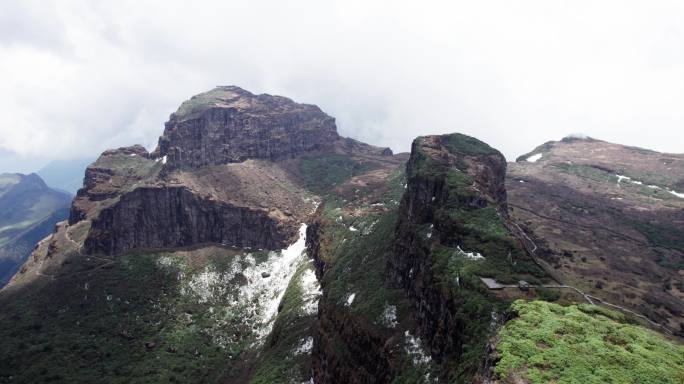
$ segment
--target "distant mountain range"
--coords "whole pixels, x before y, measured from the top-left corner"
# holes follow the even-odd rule
[[[0,286],[4,285],[24,262],[37,242],[52,232],[54,225],[68,217],[69,206],[71,195],[48,187],[42,179],[36,174],[23,175],[19,174],[0,174]]]
[[[70,194],[75,195],[78,189],[82,187],[84,174],[86,167],[95,160],[91,158],[78,158],[80,159],[54,160],[49,163],[36,172],[45,182],[49,187],[67,192]]]

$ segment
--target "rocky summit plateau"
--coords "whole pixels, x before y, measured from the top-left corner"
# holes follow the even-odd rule
[[[417,137],[406,154],[339,136],[334,119],[315,105],[301,104],[282,96],[256,95],[233,85],[205,92],[188,99],[171,115],[152,153],[139,144],[107,151],[87,167],[83,182],[66,216],[40,241],[0,294],[0,383],[441,383],[684,383],[684,155],[666,154],[574,136],[542,145],[510,164],[498,150],[475,138],[458,133]]]

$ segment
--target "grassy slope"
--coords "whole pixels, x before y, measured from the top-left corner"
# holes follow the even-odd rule
[[[0,304],[0,382],[25,383],[57,382],[84,383],[96,380],[109,383],[215,382],[235,371],[239,373],[253,356],[249,347],[255,340],[255,335],[241,305],[233,305],[235,290],[243,283],[238,275],[233,275],[231,264],[234,259],[242,257],[234,251],[212,247],[194,251],[186,258],[175,253],[129,254],[109,263],[78,258],[72,258],[70,269],[81,271],[50,281],[37,281],[28,289],[2,293]],[[265,258],[255,255],[257,264]],[[145,347],[148,342],[154,343],[154,347]]]
[[[518,317],[508,322],[501,331],[497,350],[501,358],[494,371],[503,379],[513,380],[516,375],[529,383],[587,384],[612,383],[628,384],[632,383],[671,384],[684,382],[684,347],[672,343],[651,331],[638,326],[626,323],[622,315],[599,307],[581,304],[564,307],[559,305],[540,301],[529,302],[517,301],[511,307]]]
[[[323,154],[313,157],[303,157],[300,162],[299,166],[299,170],[305,184],[311,191],[321,194],[328,194],[333,187],[353,177],[371,170],[375,168],[375,164],[368,162],[363,163],[341,154]]]

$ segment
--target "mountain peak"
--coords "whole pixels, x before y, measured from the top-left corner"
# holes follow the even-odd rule
[[[562,141],[573,140],[594,140],[593,138],[585,134],[581,133],[572,133],[568,135],[564,137],[563,137]]]
[[[196,95],[182,103],[178,109],[171,117],[172,120],[184,120],[193,118],[212,108],[233,108],[240,109],[248,107],[249,101],[256,96],[252,93],[236,86],[218,86],[213,89]]]
[[[196,95],[183,103],[166,124],[164,134],[160,137],[158,149],[151,156],[155,158],[168,157],[170,168],[194,169],[206,165],[215,165],[240,162],[250,159],[266,159],[274,161],[294,157],[302,153],[320,150],[330,150],[339,138],[334,119],[314,105],[297,103],[285,97],[265,94],[255,95],[236,86],[215,87],[207,92]]]
[[[171,120],[182,121],[198,118],[204,113],[212,109],[231,109],[243,112],[272,114],[296,111],[302,111],[312,109],[322,113],[318,107],[310,104],[299,104],[286,97],[267,94],[254,94],[237,86],[232,85],[228,86],[218,86],[208,91],[200,93],[183,102],[175,113],[171,115]]]

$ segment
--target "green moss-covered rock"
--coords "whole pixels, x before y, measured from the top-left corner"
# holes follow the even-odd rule
[[[517,300],[510,308],[518,314],[516,318],[508,322],[499,333],[500,339],[496,349],[501,358],[494,369],[496,374],[504,383],[516,377],[528,383],[588,384],[599,383],[654,383],[671,384],[684,382],[684,348],[643,327],[626,323],[622,315],[596,306],[584,305],[563,306],[542,301],[525,302]]]

